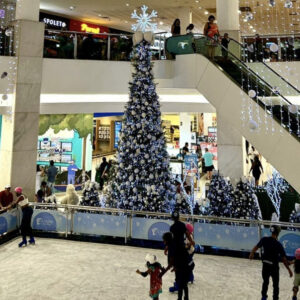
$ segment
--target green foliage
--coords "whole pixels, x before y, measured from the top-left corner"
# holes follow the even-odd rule
[[[53,129],[55,134],[59,133],[61,131],[66,129],[71,130],[76,130],[81,138],[86,138],[90,133],[92,136],[93,130],[93,114],[64,114],[60,115],[40,115],[39,135],[43,135],[51,128]]]

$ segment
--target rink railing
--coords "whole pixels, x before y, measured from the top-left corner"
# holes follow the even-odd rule
[[[122,210],[118,209],[68,205],[30,203],[35,208],[32,220],[32,227],[36,232],[53,233],[66,237],[71,236],[103,236],[124,238],[125,245],[130,239],[156,241],[162,241],[162,235],[169,230],[170,225],[173,223],[169,214],[143,211]],[[281,226],[282,230],[279,238],[289,256],[293,256],[295,249],[300,248],[300,224],[296,224],[285,222],[275,222],[260,220],[235,219],[211,216],[187,215],[181,215],[181,220],[194,224],[194,238],[196,243],[203,246],[207,246],[230,250],[243,251],[250,251],[261,237],[270,235],[269,227],[272,223]],[[0,236],[16,230],[20,225],[21,211],[16,209],[0,215]]]

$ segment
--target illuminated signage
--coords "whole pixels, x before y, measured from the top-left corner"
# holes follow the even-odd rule
[[[56,20],[48,18],[44,18],[43,21],[45,24],[61,28],[65,28],[67,25],[64,21]]]
[[[84,23],[82,24],[81,25],[81,31],[83,31],[87,33],[91,33],[98,34],[100,33],[100,29],[99,27],[93,28],[95,27],[90,27],[90,26]]]

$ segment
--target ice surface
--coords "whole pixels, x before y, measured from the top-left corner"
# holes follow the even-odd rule
[[[29,246],[21,249],[17,248],[18,239],[0,247],[1,271],[0,300],[10,299],[43,300],[57,299],[62,300],[66,299],[133,300],[148,300],[149,278],[143,278],[135,273],[136,269],[145,270],[145,264],[144,259],[147,253],[154,253],[163,265],[166,265],[166,258],[161,250],[157,250],[102,244],[39,238],[35,246]],[[200,299],[207,300],[221,299],[236,300],[260,300],[261,276],[261,262],[227,257],[203,255],[195,255],[195,283],[190,286],[190,300],[196,300]],[[283,265],[281,271],[281,300],[291,299],[292,278],[290,279]],[[174,273],[167,273],[163,279],[163,293],[159,299],[177,299],[176,295],[168,293],[168,287],[173,283]],[[271,294],[271,284],[269,290],[269,298],[272,299]]]

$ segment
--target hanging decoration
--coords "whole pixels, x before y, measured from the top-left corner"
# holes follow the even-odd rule
[[[141,7],[142,13],[138,15],[136,10],[135,9],[131,16],[132,19],[136,19],[136,24],[133,24],[132,26],[132,30],[135,31],[140,31],[144,32],[149,31],[154,32],[157,28],[157,23],[153,23],[152,20],[153,18],[157,18],[158,16],[157,11],[153,10],[152,11],[149,15],[147,12],[148,8],[145,4]]]

